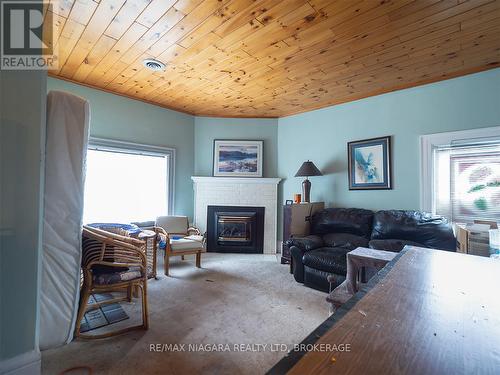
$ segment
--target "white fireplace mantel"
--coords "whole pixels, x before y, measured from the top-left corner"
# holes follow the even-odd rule
[[[196,183],[205,183],[228,184],[271,184],[278,185],[282,178],[266,178],[244,177],[214,177],[196,176],[192,176],[191,179]]]
[[[277,241],[277,214],[278,192],[278,185],[281,180],[280,178],[256,178],[234,177],[212,177],[192,176],[194,192],[194,216],[195,224],[202,232],[206,231],[207,219],[207,208],[209,205],[234,206],[259,206],[265,208],[264,221],[264,253],[269,254],[275,254]]]

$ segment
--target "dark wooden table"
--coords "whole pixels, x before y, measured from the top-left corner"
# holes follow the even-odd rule
[[[359,299],[349,309],[316,343],[334,345],[349,344],[351,351],[309,351],[290,369],[289,374],[491,374],[500,374],[500,261],[483,257],[412,247],[407,247],[388,272]]]

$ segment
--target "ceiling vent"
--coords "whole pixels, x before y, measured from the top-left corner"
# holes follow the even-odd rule
[[[153,71],[164,71],[166,67],[167,66],[163,63],[157,60],[153,59],[146,59],[144,60],[143,61],[143,65],[147,68]]]

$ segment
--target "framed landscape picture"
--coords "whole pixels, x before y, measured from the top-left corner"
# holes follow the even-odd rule
[[[392,175],[391,168],[392,164],[391,157],[391,136],[348,142],[348,163],[349,185],[349,190],[392,189]]]
[[[214,140],[213,176],[236,177],[262,177],[263,174],[262,169],[263,145],[263,141],[229,140]]]

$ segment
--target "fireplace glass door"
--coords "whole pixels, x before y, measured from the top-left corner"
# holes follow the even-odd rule
[[[237,215],[230,213],[218,213],[217,218],[217,240],[219,244],[237,244],[247,244],[252,242],[252,230],[253,214]]]
[[[235,253],[263,253],[264,231],[264,221],[265,207],[236,206],[215,206],[209,205],[207,208],[207,251],[212,252]]]

